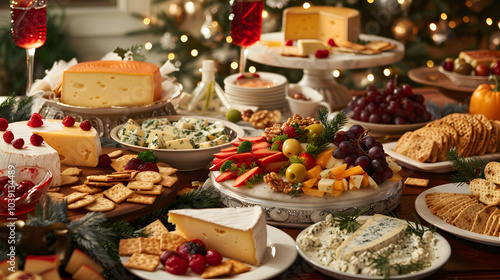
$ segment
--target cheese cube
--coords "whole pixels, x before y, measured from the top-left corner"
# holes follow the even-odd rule
[[[333,179],[323,178],[322,177],[318,183],[318,189],[321,191],[327,192],[329,193],[333,191],[333,186],[335,182],[335,180]]]
[[[133,106],[138,106],[151,104],[161,98],[161,77],[159,69],[156,65],[144,62],[136,61],[90,61],[77,64],[63,71],[61,99],[62,103],[71,105],[89,107]]]
[[[178,139],[165,142],[164,145],[165,149],[195,149],[188,138],[180,138],[182,139]]]
[[[356,190],[361,188],[362,186],[363,179],[363,175],[351,175],[349,179],[349,190]]]
[[[299,39],[297,43],[298,48],[300,56],[301,55],[313,55],[315,54],[317,50],[329,50],[329,47],[320,41],[316,39]]]

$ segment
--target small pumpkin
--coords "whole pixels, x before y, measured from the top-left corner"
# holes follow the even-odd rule
[[[479,85],[473,93],[470,99],[469,110],[469,114],[481,114],[485,115],[488,119],[495,120],[500,120],[500,86],[497,75],[490,76],[490,80],[493,80],[495,84],[483,84]]]

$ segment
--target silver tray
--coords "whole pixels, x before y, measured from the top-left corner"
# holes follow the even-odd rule
[[[220,172],[216,171],[211,171],[210,176],[211,182],[220,193],[222,203],[228,207],[235,207],[261,205],[264,209],[267,217],[267,223],[273,225],[297,228],[304,228],[312,224],[323,220],[329,214],[335,214],[335,212],[339,212],[350,215],[369,206],[369,210],[364,215],[371,215],[393,210],[399,205],[402,194],[402,181],[394,182],[387,181],[380,185],[380,189],[376,190],[368,188],[354,191],[347,191],[337,197],[326,196],[324,197],[314,197],[303,194],[299,197],[292,197],[287,194],[272,191],[265,183],[260,183],[255,185],[251,188],[241,187],[232,187],[234,180],[229,180],[218,184],[215,180]]]

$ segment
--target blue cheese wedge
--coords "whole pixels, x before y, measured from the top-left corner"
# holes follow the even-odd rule
[[[360,253],[369,250],[373,250],[375,251],[392,243],[404,237],[408,224],[406,221],[400,219],[378,214],[376,214],[368,220],[368,221],[345,240],[343,242],[336,250],[337,259],[348,259],[352,256],[356,256]]]
[[[195,149],[188,138],[180,138],[182,139],[178,139],[165,142],[165,149]]]

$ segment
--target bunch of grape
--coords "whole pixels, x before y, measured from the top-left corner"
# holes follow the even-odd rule
[[[384,124],[406,124],[426,122],[431,120],[432,116],[427,110],[424,104],[424,97],[419,94],[414,94],[411,85],[405,84],[398,86],[395,79],[390,79],[384,88],[379,90],[373,85],[367,86],[365,94],[356,96],[349,102],[349,107],[353,112],[352,118],[364,122]]]
[[[334,135],[333,142],[338,148],[333,151],[333,156],[338,159],[343,159],[350,166],[361,166],[374,180],[378,184],[380,184],[394,175],[386,160],[386,156],[381,143],[372,136],[368,135],[368,131],[359,125],[353,125],[346,131],[339,131]]]

